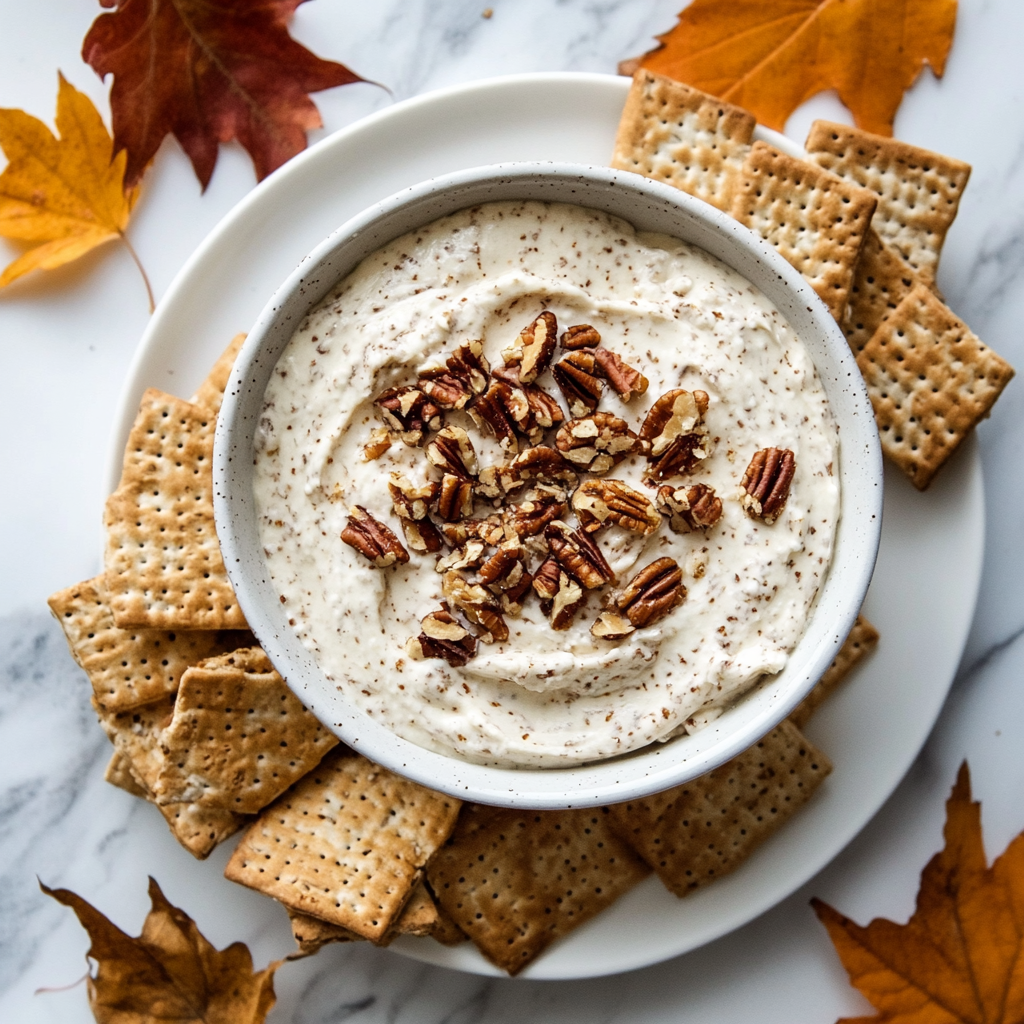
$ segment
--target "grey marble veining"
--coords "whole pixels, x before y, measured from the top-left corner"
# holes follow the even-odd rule
[[[82,1024],[90,1020],[83,987],[36,996],[36,987],[68,985],[82,975],[87,941],[72,914],[40,894],[35,879],[76,889],[134,935],[147,912],[146,876],[152,874],[219,948],[239,938],[249,944],[258,967],[290,950],[288,925],[279,907],[221,877],[231,842],[199,864],[175,844],[158,812],[101,781],[110,749],[88,706],[89,689],[43,604],[48,593],[97,571],[104,460],[118,389],[145,320],[134,269],[117,252],[100,252],[74,267],[28,280],[0,298],[0,341],[6,362],[0,477],[3,481],[0,618],[0,1022]],[[428,966],[362,943],[335,947],[280,969],[272,1023],[475,1024],[668,1022],[825,1021],[865,1012],[806,902],[821,895],[861,922],[879,913],[902,920],[911,912],[920,869],[941,843],[943,804],[961,760],[969,759],[992,856],[1024,827],[1024,686],[1024,485],[1019,467],[1024,436],[1024,388],[1016,380],[979,431],[986,480],[987,546],[982,592],[961,670],[935,731],[905,781],[869,825],[831,865],[794,895],[733,934],[676,960],[618,977],[557,983],[485,979]],[[613,71],[618,60],[645,50],[671,25],[681,0],[384,0],[369,5],[320,2],[298,9],[294,34],[318,53],[342,60],[392,92],[361,84],[316,95],[327,133],[399,100],[433,89],[494,75],[536,70]],[[925,72],[899,110],[897,135],[971,161],[975,171],[946,248],[938,281],[952,305],[993,348],[1024,370],[1024,118],[1024,72],[1017,43],[1024,33],[1024,7],[1016,0],[961,0],[957,37],[943,82]],[[158,156],[130,231],[160,294],[211,227],[253,186],[250,165],[238,146],[225,146],[208,192],[202,196],[178,147],[168,142]],[[102,104],[106,90],[78,60],[81,38],[98,9],[69,0],[36,5],[0,0],[0,104],[51,116],[57,67]],[[788,127],[799,142],[811,116],[844,116],[836,98],[825,95],[795,114]],[[947,585],[958,587],[957,566],[950,564]]]

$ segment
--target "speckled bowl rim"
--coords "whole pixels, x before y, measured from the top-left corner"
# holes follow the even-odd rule
[[[853,624],[870,582],[881,533],[883,476],[880,445],[870,402],[851,350],[825,305],[800,275],[762,239],[715,208],[673,188],[629,172],[588,165],[530,162],[472,168],[435,178],[400,191],[350,219],[311,252],[273,295],[249,334],[231,374],[216,428],[213,475],[216,527],[229,577],[251,629],[293,691],[339,738],[371,760],[427,786],[466,800],[498,805],[546,809],[591,806],[633,799],[684,783],[720,765],[753,744],[786,717],[807,694],[834,657]],[[832,562],[805,633],[782,672],[764,682],[703,730],[605,761],[564,768],[501,768],[474,764],[428,750],[398,736],[354,705],[329,681],[289,625],[264,561],[252,489],[253,439],[269,377],[280,354],[307,312],[365,257],[401,235],[445,215],[484,201],[532,199],[565,202],[604,210],[646,230],[658,230],[701,247],[744,275],[773,301],[807,345],[839,426],[841,510]]]

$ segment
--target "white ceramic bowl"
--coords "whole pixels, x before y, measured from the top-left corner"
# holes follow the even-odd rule
[[[347,222],[304,259],[264,308],[236,362],[217,424],[214,463],[216,525],[228,572],[251,629],[294,692],[348,745],[374,761],[423,784],[461,798],[486,803],[544,809],[598,805],[635,798],[686,782],[724,763],[766,734],[802,700],[829,664],[852,625],[870,582],[880,537],[882,501],[881,452],[871,406],[851,351],[826,307],[798,273],[759,237],[712,207],[673,188],[624,171],[571,164],[517,163],[471,169],[428,181],[397,193]],[[325,676],[287,622],[263,556],[252,489],[253,439],[269,377],[281,353],[307,312],[366,257],[400,235],[458,210],[484,202],[523,199],[565,202],[606,211],[644,230],[663,232],[703,248],[747,278],[773,301],[809,349],[839,427],[841,508],[832,563],[802,638],[782,672],[763,683],[701,731],[597,764],[554,769],[514,769],[483,766],[429,751],[396,735],[356,707]]]

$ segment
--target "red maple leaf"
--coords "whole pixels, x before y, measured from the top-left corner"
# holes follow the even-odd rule
[[[342,64],[320,59],[289,36],[288,21],[302,0],[100,0],[103,6],[116,8],[113,13],[99,15],[83,42],[83,57],[101,77],[114,74],[110,98],[115,151],[127,150],[126,184],[136,184],[167,134],[173,133],[186,152],[204,189],[211,178],[220,143],[236,138],[251,155],[259,180],[306,147],[306,131],[323,125],[319,113],[307,93],[364,80]]]

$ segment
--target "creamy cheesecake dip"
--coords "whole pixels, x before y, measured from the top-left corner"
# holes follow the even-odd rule
[[[302,321],[270,376],[257,435],[253,484],[266,563],[290,624],[326,675],[355,705],[399,735],[428,749],[490,766],[563,767],[613,757],[706,725],[762,678],[780,672],[802,635],[829,565],[839,513],[838,432],[807,350],[775,306],[743,277],[700,249],[669,237],[641,233],[607,213],[570,205],[525,201],[490,203],[464,210],[403,236],[364,260]]]

